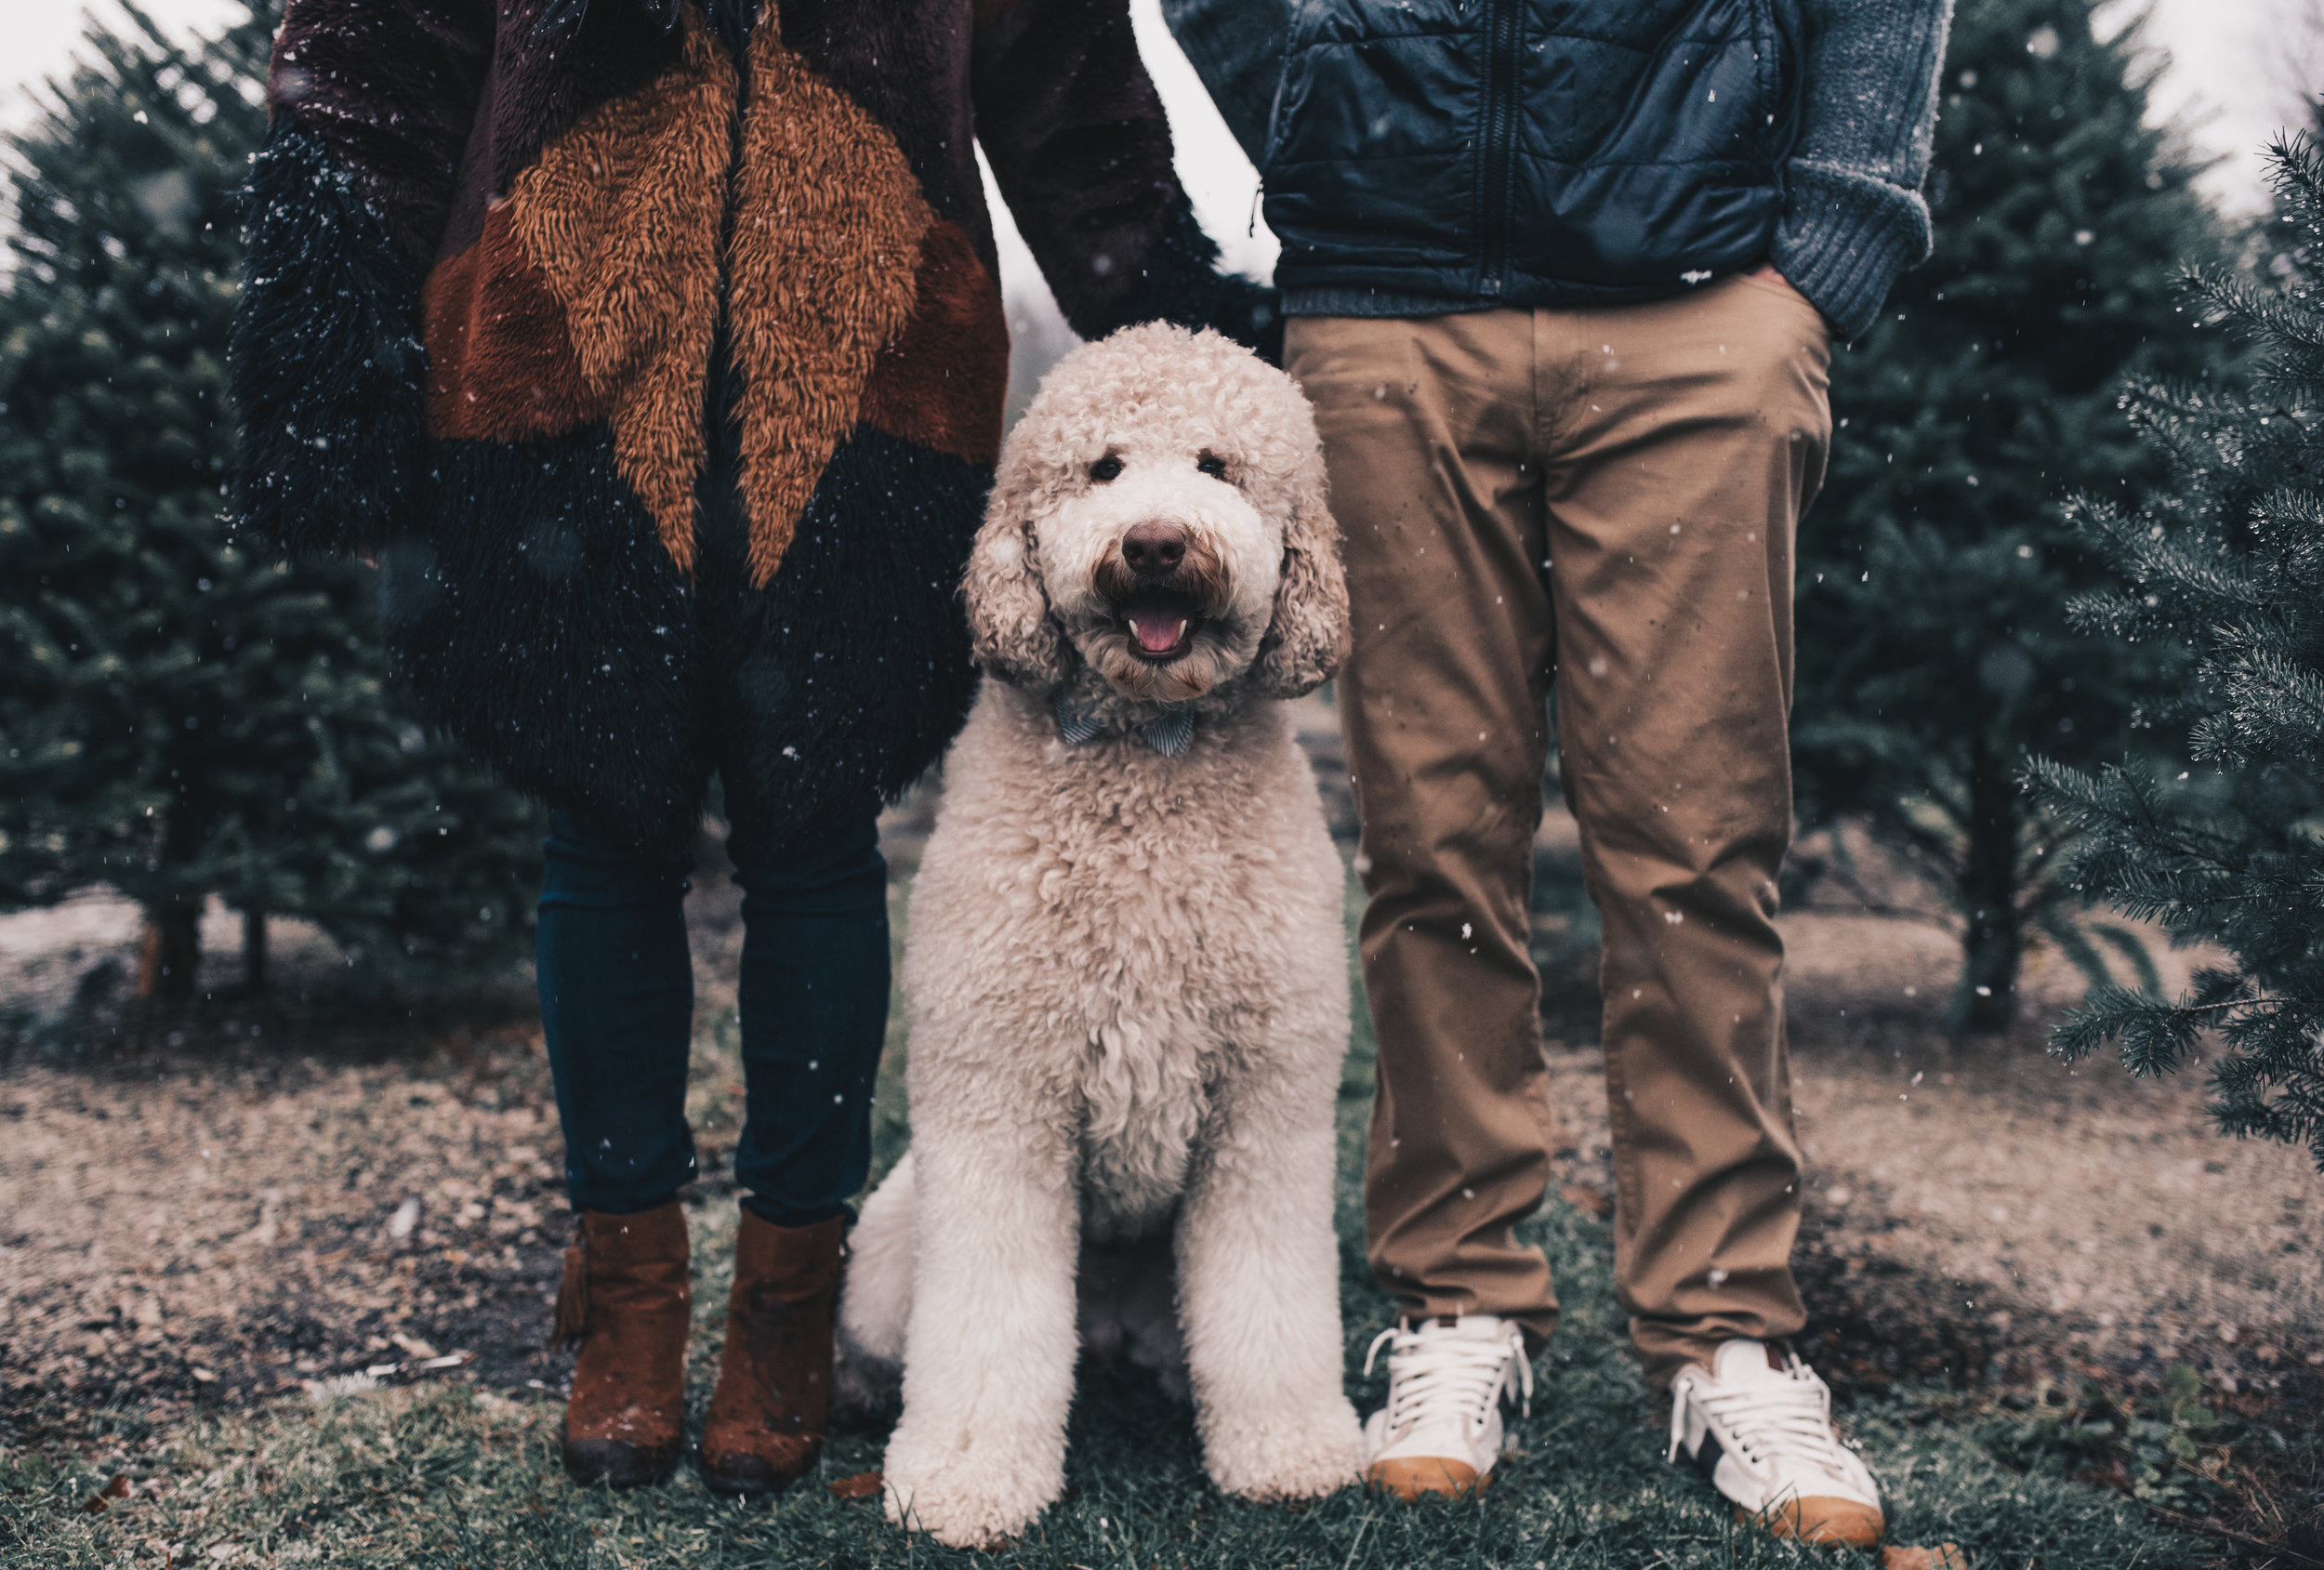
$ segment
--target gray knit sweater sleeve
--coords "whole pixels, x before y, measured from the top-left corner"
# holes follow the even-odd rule
[[[1930,252],[1930,218],[1921,190],[1929,164],[1936,102],[1936,78],[1943,60],[1952,0],[1806,0],[1807,43],[1801,138],[1786,167],[1786,201],[1770,257],[1784,276],[1824,313],[1843,339],[1868,329],[1896,277]]]

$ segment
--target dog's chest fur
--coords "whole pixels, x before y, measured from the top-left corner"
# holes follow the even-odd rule
[[[916,883],[904,983],[913,1022],[914,1098],[956,1074],[1009,1074],[1050,1102],[1062,1126],[1078,1128],[1084,1229],[1094,1238],[1140,1236],[1164,1221],[1183,1186],[1216,1087],[1254,1047],[1297,953],[1338,937],[1342,872],[1325,828],[1314,779],[1279,704],[1202,715],[1187,752],[1171,759],[1122,734],[1067,746],[1046,710],[1015,691],[989,684],[947,766],[944,798]],[[1012,1041],[1006,1062],[927,1062],[954,1041]],[[960,1033],[942,1028],[945,1015],[962,1007],[1004,1010],[1010,1029]],[[1044,953],[1010,942],[1010,933],[1045,933]],[[962,976],[978,977],[971,1000],[958,984]]]

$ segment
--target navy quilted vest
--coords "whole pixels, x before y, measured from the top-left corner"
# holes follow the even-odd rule
[[[1525,306],[1580,304],[1671,294],[1706,276],[1748,268],[1765,257],[1781,204],[1780,169],[1797,129],[1798,0],[1297,0],[1263,160],[1266,218],[1283,244],[1275,281],[1287,291],[1355,290]]]

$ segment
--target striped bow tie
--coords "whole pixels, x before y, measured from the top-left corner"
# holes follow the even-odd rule
[[[1133,727],[1133,732],[1145,746],[1167,758],[1176,758],[1183,753],[1191,742],[1195,716],[1190,708],[1170,711]],[[1065,695],[1061,693],[1055,701],[1054,709],[1060,737],[1068,746],[1077,746],[1104,734],[1107,728],[1093,718],[1072,709]]]

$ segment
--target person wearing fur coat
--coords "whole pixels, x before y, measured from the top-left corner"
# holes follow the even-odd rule
[[[271,136],[253,171],[249,254],[232,353],[244,442],[233,504],[242,522],[293,552],[353,551],[377,562],[384,636],[439,723],[551,806],[537,970],[579,1239],[568,1253],[556,1328],[580,1344],[562,1454],[576,1479],[629,1486],[667,1477],[680,1453],[689,1303],[687,1232],[676,1194],[697,1171],[684,1109],[693,992],[681,902],[707,778],[720,775],[746,930],[738,984],[748,1112],[733,1174],[746,1194],[723,1359],[698,1458],[709,1486],[736,1494],[780,1489],[821,1449],[841,1232],[868,1163],[868,1106],[889,999],[889,942],[877,809],[933,761],[961,721],[975,680],[957,591],[998,448],[1009,350],[977,145],[1074,327],[1089,337],[1150,317],[1218,327],[1274,355],[1281,338],[1267,291],[1221,274],[1171,170],[1169,132],[1117,0],[289,0],[271,69]]]

